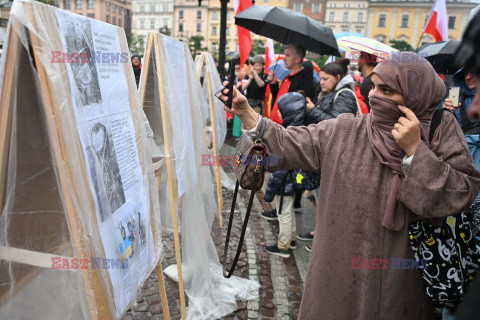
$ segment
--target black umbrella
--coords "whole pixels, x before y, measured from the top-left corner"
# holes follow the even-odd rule
[[[450,40],[448,41],[443,41],[432,43],[425,44],[418,48],[415,52],[416,52],[426,58],[433,66],[437,73],[448,74],[452,74],[456,72],[458,68],[454,62],[455,58],[455,53],[460,44],[460,40]]]
[[[253,5],[235,16],[235,24],[245,28],[255,33],[272,39],[282,43],[294,43],[302,46],[307,50],[323,55],[331,55],[340,56],[336,40],[331,29],[312,19],[300,13],[284,8]]]

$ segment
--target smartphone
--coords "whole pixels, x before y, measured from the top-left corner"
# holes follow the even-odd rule
[[[451,87],[449,90],[449,99],[451,99],[454,107],[458,107],[459,105],[459,98],[460,88],[458,87]]]
[[[231,109],[232,107],[234,80],[235,82],[235,66],[237,62],[238,59],[231,59],[230,62],[229,71],[228,90],[229,88],[228,99],[226,106]]]

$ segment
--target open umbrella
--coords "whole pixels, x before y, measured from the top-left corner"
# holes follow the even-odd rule
[[[331,29],[323,24],[295,11],[284,8],[254,5],[235,15],[235,24],[245,28],[255,33],[272,39],[282,43],[294,43],[302,46],[307,50],[323,55],[333,55],[340,56],[335,38]]]
[[[272,71],[275,70],[277,78],[283,81],[287,75],[288,76],[290,73],[290,71],[285,67],[284,60],[278,60],[274,62],[268,67],[268,70]]]
[[[455,58],[455,53],[460,44],[460,40],[451,40],[447,41],[443,41],[425,44],[414,51],[426,58],[432,65],[437,73],[448,74],[454,74],[458,69],[454,62]]]
[[[378,56],[389,54],[389,53],[398,51],[398,50],[383,43],[373,39],[363,37],[353,36],[345,36],[337,40],[338,46],[344,48],[348,48],[352,51],[361,51]]]

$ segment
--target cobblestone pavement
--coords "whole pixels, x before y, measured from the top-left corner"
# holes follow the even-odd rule
[[[260,283],[259,298],[254,301],[237,301],[237,310],[224,318],[229,320],[238,319],[297,319],[305,275],[309,257],[309,253],[304,249],[305,243],[297,242],[297,250],[292,250],[289,258],[283,258],[267,254],[264,246],[275,244],[278,233],[278,221],[266,221],[260,217],[260,213],[265,210],[272,210],[270,204],[264,201],[262,192],[257,192],[253,204],[242,252],[234,275],[256,280]],[[163,313],[158,289],[157,274],[153,272],[144,284],[143,288],[139,290],[136,302],[123,318],[124,320],[137,319],[163,319]],[[249,195],[249,191],[242,190],[237,201],[227,262],[231,264],[240,235]],[[233,192],[224,188],[223,193],[224,206],[223,215],[223,229],[219,229],[218,218],[214,222],[211,231],[219,257],[222,257]],[[181,319],[178,283],[165,276],[165,282],[170,312],[172,319]],[[314,207],[308,199],[302,198],[302,205],[305,211],[297,216],[297,233],[313,230]],[[174,253],[173,234],[163,233],[164,255],[162,264],[163,270],[168,266],[176,263]]]

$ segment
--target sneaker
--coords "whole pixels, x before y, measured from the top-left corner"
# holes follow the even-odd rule
[[[265,211],[261,213],[261,217],[267,220],[278,220],[278,216],[276,212],[276,209],[272,209],[274,210]]]
[[[297,247],[296,246],[296,242],[294,239],[292,242],[291,240],[290,247],[292,249],[296,249]]]
[[[299,235],[297,235],[297,239],[304,241],[313,241],[314,235],[312,235],[309,231],[308,233]]]
[[[289,252],[287,251],[280,250],[277,245],[272,245],[274,246],[267,246],[266,248],[266,252],[270,254],[279,256],[283,258],[289,258],[290,256]]]
[[[306,251],[311,252],[312,246],[313,245],[308,244],[310,245],[308,245],[305,247]]]

